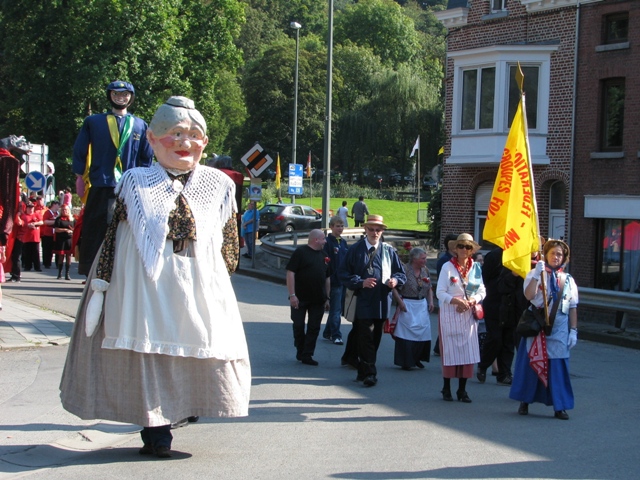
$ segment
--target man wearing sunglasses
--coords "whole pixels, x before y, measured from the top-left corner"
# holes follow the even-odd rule
[[[370,387],[377,384],[376,356],[382,335],[383,321],[389,316],[390,298],[392,289],[405,284],[406,278],[403,266],[395,250],[392,246],[381,241],[382,234],[387,227],[383,222],[383,217],[378,215],[369,215],[363,224],[365,231],[365,237],[351,246],[339,268],[338,275],[344,286],[352,290],[357,298],[355,320],[347,341],[343,362],[358,367],[357,381],[362,381],[365,386]]]

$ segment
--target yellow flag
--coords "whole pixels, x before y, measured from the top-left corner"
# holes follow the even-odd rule
[[[438,150],[438,155],[444,154],[444,147],[442,147],[444,146],[440,147],[439,152]]]
[[[281,186],[281,177],[280,160],[279,153],[278,151],[276,168],[275,183],[275,188],[279,190]]]
[[[503,265],[524,278],[531,268],[531,253],[539,250],[539,243],[537,214],[534,185],[527,140],[527,131],[523,109],[524,100],[521,99],[513,120],[503,153],[488,210],[486,222],[483,233],[483,238],[503,248]]]

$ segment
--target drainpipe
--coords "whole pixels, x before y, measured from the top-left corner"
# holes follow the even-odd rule
[[[576,10],[576,20],[574,52],[574,86],[572,102],[571,140],[570,157],[570,170],[569,193],[569,208],[567,234],[568,243],[571,249],[572,239],[571,233],[572,229],[571,220],[573,217],[572,211],[573,207],[574,173],[576,133],[575,123],[576,119],[576,101],[578,86],[578,77],[577,73],[578,67],[578,54],[580,19],[580,11],[581,1],[578,0]]]

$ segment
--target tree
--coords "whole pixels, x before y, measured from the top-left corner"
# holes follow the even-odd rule
[[[262,57],[247,66],[243,80],[243,84],[249,116],[246,123],[244,133],[245,145],[236,154],[241,155],[256,141],[270,153],[280,152],[281,160],[285,163],[290,160],[292,145],[295,56],[295,39],[286,39],[275,42],[266,49]],[[317,153],[322,152],[325,74],[323,70],[326,60],[326,53],[318,39],[312,35],[300,40],[298,104],[298,122],[297,145],[300,152],[311,150]]]
[[[220,148],[230,127],[220,115],[222,107],[216,87],[230,92],[234,73],[241,64],[242,58],[234,43],[244,19],[242,5],[236,0],[53,0],[49,2],[26,0],[19,2],[4,0],[2,4],[0,50],[3,54],[0,70],[0,108],[9,114],[0,123],[0,131],[19,132],[35,143],[47,143],[57,172],[64,172],[79,127],[87,114],[103,111],[108,105],[104,88],[111,81],[117,78],[130,81],[136,88],[136,101],[133,108],[137,115],[149,120],[156,107],[169,96],[181,94],[192,97],[210,125],[209,133],[213,140],[211,148]],[[225,109],[230,115],[233,103],[226,101]],[[240,110],[234,117],[242,116],[242,107],[235,105],[232,110]]]

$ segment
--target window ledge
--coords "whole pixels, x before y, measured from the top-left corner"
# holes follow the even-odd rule
[[[496,11],[481,17],[482,22],[483,21],[488,21],[505,18],[509,16],[509,12],[505,10],[503,11]]]
[[[604,52],[617,50],[628,49],[630,48],[630,42],[626,41],[628,42],[623,42],[619,43],[611,44],[600,45],[595,47],[595,51],[598,52]]]
[[[594,160],[599,159],[620,159],[624,158],[624,152],[591,152],[590,154],[590,158]],[[639,151],[639,155],[640,157],[640,153]]]

